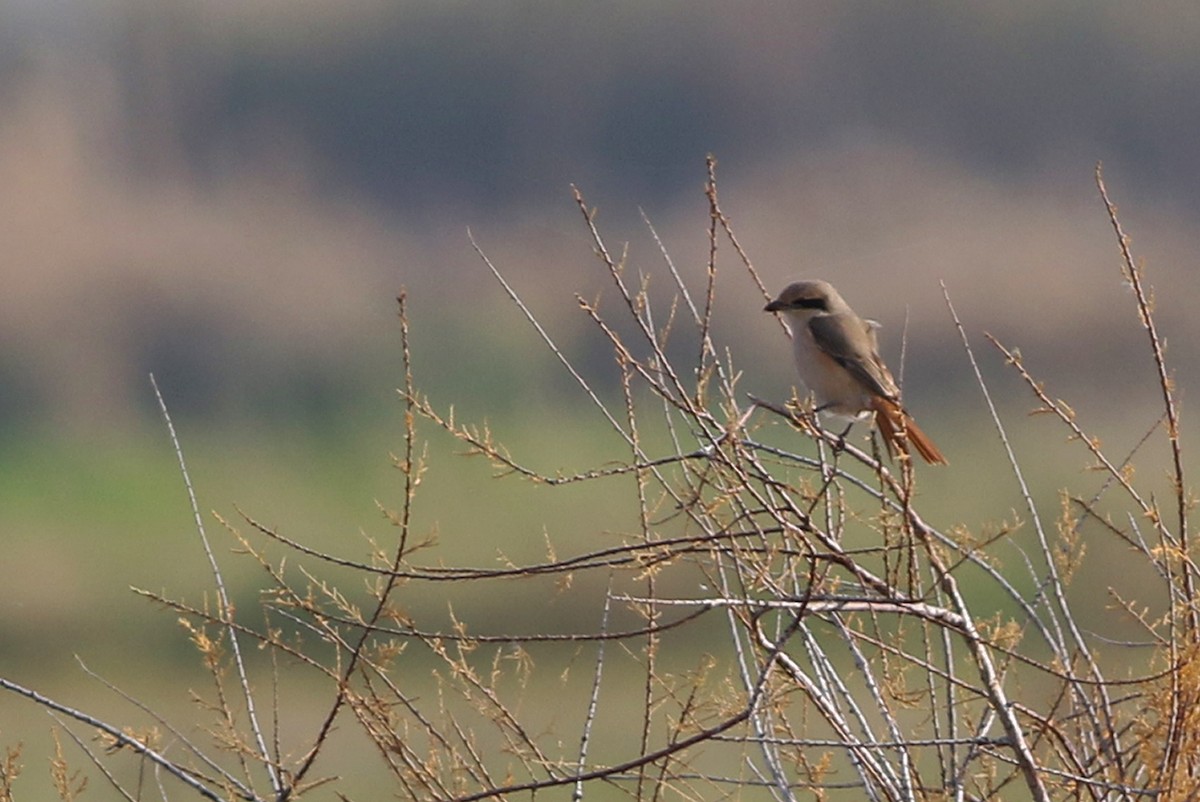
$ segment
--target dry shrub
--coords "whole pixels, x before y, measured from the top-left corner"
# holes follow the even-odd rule
[[[664,302],[610,250],[581,194],[576,196],[590,243],[615,289],[615,310],[581,297],[577,302],[611,350],[620,375],[616,394],[603,391],[566,355],[481,248],[480,256],[627,454],[576,474],[544,473],[525,465],[485,424],[465,424],[419,391],[409,366],[401,389],[407,438],[395,461],[405,481],[400,505],[386,512],[397,536],[364,560],[319,552],[251,518],[223,524],[266,577],[261,609],[248,614],[232,605],[200,515],[195,520],[217,583],[213,597],[201,607],[146,593],[181,616],[214,681],[198,702],[209,719],[207,742],[145,710],[155,724],[140,736],[3,680],[3,687],[102,732],[108,757],[74,738],[110,783],[134,797],[142,791],[103,767],[132,757],[165,788],[168,775],[203,799],[284,800],[334,788],[347,799],[364,771],[374,793],[433,800],[533,797],[537,790],[569,786],[574,797],[715,799],[759,794],[779,799],[1194,799],[1197,786],[1198,626],[1177,398],[1146,284],[1097,170],[1097,179],[1160,384],[1163,416],[1142,442],[1165,435],[1173,493],[1162,499],[1136,484],[1131,458],[1113,459],[1064,402],[1050,395],[1013,349],[991,342],[1050,416],[1086,451],[1103,484],[1090,498],[1063,491],[1056,526],[1044,524],[961,322],[945,299],[1020,489],[1021,522],[941,529],[921,514],[915,466],[825,430],[800,398],[783,407],[741,393],[738,367],[711,334],[719,246],[731,245],[740,269],[770,297],[720,206],[710,160],[707,271],[698,291],[661,248],[674,298]],[[542,562],[481,567],[445,565],[436,542],[414,524],[430,425],[492,462],[500,474],[552,488],[624,480],[638,510],[634,526],[581,519],[578,529],[621,534],[566,554],[551,540]],[[1143,628],[1146,643],[1112,643],[1086,631],[1077,612],[1095,601],[1071,581],[1085,565],[1086,536],[1113,538],[1156,580],[1134,593],[1114,587],[1108,615]],[[497,616],[478,605],[438,626],[411,610],[412,597],[462,592],[518,615]],[[283,724],[300,704],[287,691],[296,673],[315,680],[320,711],[300,726]],[[568,595],[575,629],[553,631],[530,600]],[[63,798],[83,787],[60,753],[54,760]],[[410,366],[407,298],[399,298],[405,365]],[[4,794],[19,771],[10,759]]]

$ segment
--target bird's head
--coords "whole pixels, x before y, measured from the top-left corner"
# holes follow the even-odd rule
[[[815,314],[837,312],[847,308],[844,301],[831,284],[822,280],[803,280],[791,283],[773,300],[764,307],[764,311],[790,313],[797,316],[808,317]]]

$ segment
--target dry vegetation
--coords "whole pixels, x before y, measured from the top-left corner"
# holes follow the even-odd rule
[[[675,297],[657,299],[608,246],[583,198],[577,195],[590,244],[616,289],[615,310],[580,297],[579,306],[611,348],[621,376],[619,397],[608,398],[572,363],[482,250],[480,255],[591,404],[627,446],[628,459],[574,475],[544,474],[523,464],[483,425],[466,424],[421,392],[409,366],[401,388],[407,436],[395,462],[405,481],[402,502],[388,514],[396,535],[365,561],[315,551],[252,519],[222,524],[266,576],[260,610],[235,609],[197,506],[196,529],[211,563],[215,591],[206,606],[145,593],[178,616],[213,678],[196,702],[204,726],[173,724],[132,699],[142,730],[107,722],[2,679],[2,687],[54,712],[66,737],[52,764],[60,798],[75,799],[87,781],[110,784],[127,798],[286,799],[347,793],[344,743],[368,745],[374,756],[373,795],[435,800],[533,797],[536,789],[571,788],[572,798],[697,799],[737,798],[1186,800],[1197,797],[1200,617],[1193,604],[1198,573],[1190,551],[1190,496],[1185,482],[1177,395],[1154,317],[1152,296],[1098,173],[1097,178],[1161,389],[1162,417],[1142,442],[1166,438],[1166,467],[1174,492],[1160,498],[1139,485],[1131,455],[1110,455],[1067,405],[1026,371],[1017,352],[991,340],[1047,414],[1055,417],[1105,482],[1090,498],[1065,493],[1054,515],[1038,507],[1010,450],[1024,524],[942,530],[924,518],[916,491],[918,469],[824,431],[798,398],[785,408],[751,399],[738,387],[739,367],[710,331],[719,253],[732,246],[735,264],[769,296],[720,207],[710,162],[707,277],[698,291],[662,250]],[[479,568],[443,565],[435,543],[414,525],[428,439],[450,433],[509,479],[554,486],[618,480],[634,495],[641,525],[594,549],[561,555],[550,542],[543,563]],[[499,630],[488,616],[436,628],[406,612],[406,598],[477,588],[500,605],[522,584],[575,596],[576,631]],[[1084,544],[1114,538],[1155,581],[1111,590],[1110,616],[1142,628],[1139,642],[1108,641],[1082,627],[1074,578],[1086,559]],[[291,676],[315,677],[326,704],[317,720],[289,726]],[[13,798],[24,761],[13,746],[0,767],[0,800]],[[1032,533],[1018,561],[1001,564],[1018,526]],[[410,366],[407,299],[399,298],[405,365]],[[960,323],[963,354],[973,367],[978,352]],[[580,520],[579,527],[601,534],[616,523]],[[1000,442],[1007,449],[1006,424],[991,410]],[[991,409],[988,385],[976,368],[979,388]]]

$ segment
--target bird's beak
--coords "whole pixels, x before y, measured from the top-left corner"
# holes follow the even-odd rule
[[[764,308],[764,311],[769,312],[774,312],[782,310],[787,306],[777,299],[767,304]]]

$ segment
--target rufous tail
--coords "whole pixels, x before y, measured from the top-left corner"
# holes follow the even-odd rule
[[[948,464],[947,460],[930,438],[919,428],[911,416],[894,400],[876,396],[872,401],[872,408],[877,426],[890,454],[894,456],[900,453],[908,453],[909,443],[928,464]]]

